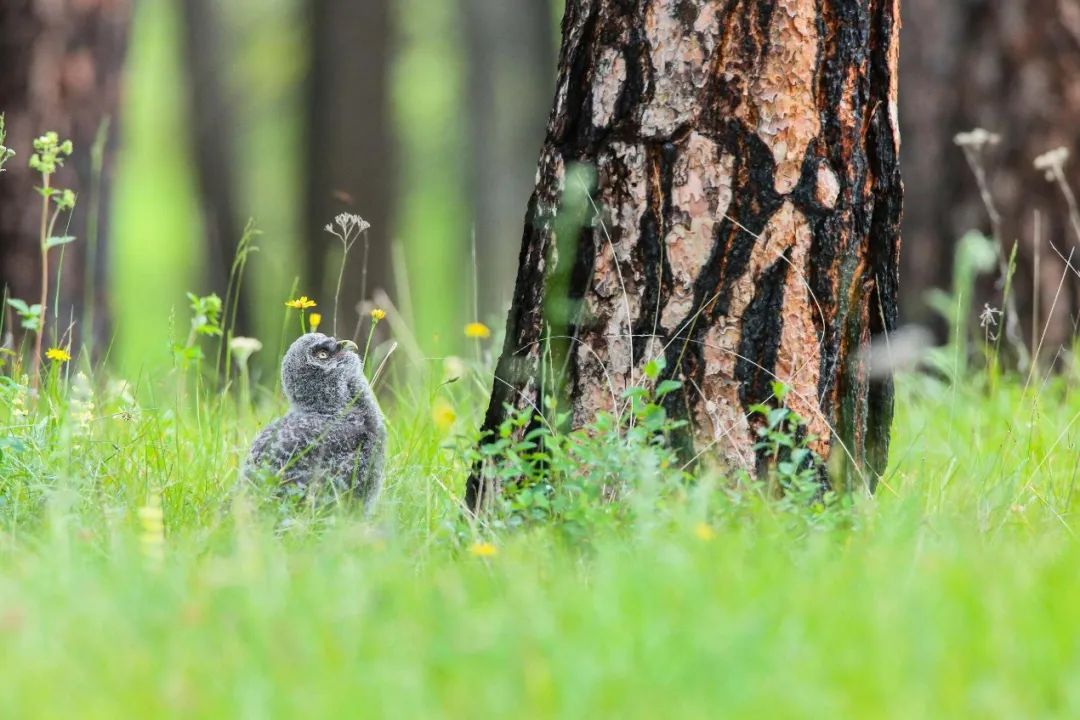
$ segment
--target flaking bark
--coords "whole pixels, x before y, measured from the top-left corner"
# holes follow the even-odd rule
[[[602,411],[617,412],[622,390],[644,382],[643,366],[658,355],[666,357],[666,376],[683,381],[682,389],[664,399],[670,414],[691,420],[680,442],[686,457],[713,457],[730,467],[758,470],[752,404],[773,402],[772,381],[779,380],[791,388],[786,403],[806,420],[817,453],[841,458],[846,482],[872,487],[886,463],[893,399],[891,380],[874,380],[861,354],[873,337],[895,328],[901,195],[896,94],[899,13],[897,0],[657,0],[651,3],[569,0],[565,15],[556,95],[524,231],[515,292],[484,430],[495,431],[511,409],[539,407],[547,394],[567,398],[574,424],[581,427]],[[573,225],[577,163],[596,169],[583,227]],[[486,491],[480,476],[469,483],[468,502],[476,508]]]

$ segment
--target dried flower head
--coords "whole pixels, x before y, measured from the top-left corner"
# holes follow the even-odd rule
[[[958,133],[954,138],[954,143],[960,147],[980,151],[986,147],[996,145],[1001,142],[1001,136],[990,132],[982,128],[976,128],[966,132]]]
[[[998,324],[998,319],[1003,313],[1003,311],[992,307],[988,304],[984,304],[984,308],[980,314],[980,327],[984,329],[996,328]]]
[[[335,218],[333,223],[328,223],[323,229],[338,238],[348,251],[359,235],[370,229],[371,224],[359,215],[350,213],[340,213]]]
[[[1057,177],[1063,175],[1065,165],[1069,159],[1070,155],[1069,149],[1065,147],[1058,147],[1039,156],[1034,161],[1034,169],[1043,171],[1047,181],[1052,181]]]

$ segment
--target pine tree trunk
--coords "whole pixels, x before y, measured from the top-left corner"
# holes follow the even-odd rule
[[[946,335],[944,319],[936,316],[925,298],[930,288],[951,288],[952,257],[957,241],[966,231],[983,226],[988,220],[974,190],[972,178],[962,152],[952,143],[956,133],[970,129],[957,115],[957,70],[966,48],[962,39],[966,1],[944,3],[939,0],[907,0],[904,9],[904,40],[900,57],[900,103],[901,131],[906,150],[904,156],[905,200],[902,230],[904,251],[900,268],[905,286],[900,298],[902,318],[906,321],[932,325],[942,341]]]
[[[221,10],[215,0],[183,0],[181,4],[184,59],[188,87],[189,127],[207,255],[206,272],[209,287],[223,299],[227,296],[230,276],[245,225],[237,209],[238,186],[234,169],[239,160],[235,152],[235,124],[232,105],[226,85],[228,37],[222,26]],[[238,335],[252,334],[250,288],[249,284],[236,299],[234,333]]]
[[[669,412],[690,421],[681,449],[689,457],[713,457],[730,467],[758,471],[751,404],[772,402],[774,379],[790,387],[787,404],[807,421],[813,448],[823,457],[835,454],[847,484],[871,487],[886,465],[893,399],[891,379],[873,377],[860,351],[895,326],[902,189],[899,175],[896,76],[899,22],[898,0],[659,0],[645,4],[611,0],[568,0],[556,95],[525,227],[515,292],[484,430],[496,430],[507,408],[543,407],[544,396],[566,397],[575,427],[587,423],[600,411],[617,411],[623,389],[644,382],[643,368],[652,357],[665,356],[668,376],[683,381],[683,389],[666,397]],[[595,168],[596,186],[584,203],[573,200],[579,162]],[[476,508],[490,489],[474,476],[466,500]],[[574,214],[586,220],[575,233]]]
[[[370,300],[374,290],[381,289],[393,294],[392,229],[396,183],[395,163],[396,151],[392,128],[389,79],[392,32],[392,4],[387,0],[364,0],[360,2],[336,2],[332,0],[310,0],[312,63],[308,89],[309,95],[306,134],[308,175],[306,204],[305,283],[301,290],[317,296],[324,311],[324,331],[332,332],[333,298],[341,260],[341,244],[322,229],[341,212],[357,213],[371,223],[366,257],[363,238],[356,242],[348,257],[338,312],[338,336],[351,338],[357,325],[356,304]]]
[[[0,290],[7,286],[9,296],[36,303],[40,295],[40,199],[34,188],[42,182],[28,166],[34,138],[50,129],[73,141],[75,152],[55,178],[54,185],[76,191],[79,200],[64,233],[78,238],[61,251],[52,250],[46,338],[76,345],[83,339],[94,338],[103,350],[109,337],[107,276],[112,178],[117,135],[121,74],[130,18],[130,4],[125,0],[106,3],[30,0],[4,0],[0,5],[0,111],[6,115],[7,145],[19,153],[9,161],[0,182]],[[99,171],[92,158],[92,149],[101,130],[107,129]],[[55,302],[58,270],[61,274],[59,303]]]

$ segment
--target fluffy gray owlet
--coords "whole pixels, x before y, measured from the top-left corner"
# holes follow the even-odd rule
[[[363,364],[356,352],[357,346],[349,340],[340,340],[318,333],[308,333],[297,339],[286,352],[281,369],[282,387],[291,407],[286,415],[266,427],[255,439],[245,466],[245,474],[261,471],[278,475],[285,486],[309,487],[317,483],[327,483],[339,492],[353,492],[369,506],[377,496],[382,482],[386,435],[383,415],[363,373]]]

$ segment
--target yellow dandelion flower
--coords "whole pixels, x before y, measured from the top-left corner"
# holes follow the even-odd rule
[[[370,315],[373,322],[377,322],[381,321],[386,318],[386,311],[380,308],[376,308],[371,310]]]
[[[306,295],[299,298],[290,300],[285,303],[285,306],[296,309],[305,310],[317,306],[317,304],[314,300],[309,298]]]
[[[308,318],[310,331],[315,333],[321,323],[322,317],[320,313],[310,313]]]
[[[435,424],[441,431],[446,432],[450,430],[456,420],[456,413],[453,407],[444,400],[438,400],[432,408],[432,417]]]
[[[487,339],[491,337],[491,331],[489,327],[480,322],[474,322],[466,325],[465,330],[466,337],[474,339]]]
[[[48,359],[62,363],[70,361],[71,357],[70,353],[64,349],[55,347],[50,349],[46,352],[46,356]]]
[[[478,557],[489,558],[498,554],[498,548],[494,545],[488,542],[478,542],[472,544],[468,550],[471,555]]]
[[[702,541],[705,542],[709,541],[715,538],[716,534],[714,529],[706,523],[701,522],[694,526],[694,533],[697,538]]]

